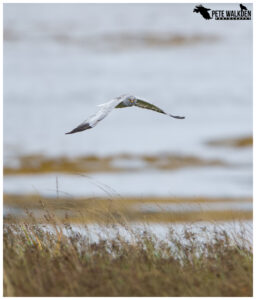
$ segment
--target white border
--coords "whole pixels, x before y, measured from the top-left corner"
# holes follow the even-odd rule
[[[247,2],[239,1],[226,0],[224,1],[219,0],[213,1],[202,0],[200,1],[188,0],[180,2],[179,1],[165,0],[155,1],[157,0],[123,0],[125,1],[118,0],[114,0],[110,1],[106,0],[94,0],[96,1],[90,0],[91,1],[81,0],[72,1],[64,0],[56,0],[52,1],[48,0],[38,0],[21,1],[17,0],[15,1],[5,0],[1,2],[4,3],[14,3],[19,4],[32,3],[43,3],[41,4],[47,3],[51,4],[56,3],[62,4],[63,3],[69,3],[71,4],[82,3],[131,3],[138,4],[143,3],[147,4],[148,3],[162,4],[160,3],[181,4],[187,4],[191,3],[192,4],[209,3],[216,4],[214,3],[226,4],[231,3],[229,4],[234,4],[238,3],[238,4],[242,3],[247,4],[253,4],[253,1],[245,1]]]

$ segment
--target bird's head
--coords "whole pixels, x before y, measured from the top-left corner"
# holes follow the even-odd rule
[[[127,106],[132,106],[136,104],[137,98],[131,95],[129,95],[124,99],[123,103]]]

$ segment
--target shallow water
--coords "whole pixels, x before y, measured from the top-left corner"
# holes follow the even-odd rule
[[[68,236],[74,233],[78,233],[87,238],[89,243],[96,243],[102,240],[113,240],[120,237],[129,242],[136,240],[138,238],[142,238],[145,232],[155,237],[157,242],[165,241],[170,241],[169,235],[179,240],[183,244],[189,243],[187,241],[185,231],[193,234],[195,245],[202,246],[206,243],[213,240],[216,235],[225,232],[231,240],[237,244],[242,243],[243,246],[252,247],[252,221],[237,222],[217,222],[216,223],[202,222],[191,224],[174,224],[170,225],[156,224],[145,224],[135,223],[129,224],[129,229],[119,225],[111,226],[102,226],[97,224],[83,225],[72,225],[72,232],[64,227],[62,229],[64,234],[68,235]],[[54,227],[47,225],[41,227],[48,231],[55,232]]]
[[[6,193],[25,194],[37,194],[55,197],[57,192],[61,195],[69,195],[74,197],[81,196],[105,196],[109,195],[113,197],[118,195],[125,196],[179,196],[194,197],[198,196],[215,197],[251,197],[252,193],[251,188],[252,184],[251,171],[245,168],[204,167],[206,168],[188,168],[183,170],[173,171],[156,171],[132,172],[117,174],[101,173],[88,176],[55,174],[18,176],[6,176],[4,179],[4,189]],[[56,182],[56,177],[58,182],[58,188]]]
[[[139,205],[138,204],[137,209],[143,212],[161,212],[165,211],[176,212],[181,212],[188,211],[190,212],[195,211],[200,211],[214,210],[214,211],[218,210],[222,211],[225,210],[229,210],[250,211],[252,210],[252,203],[248,202],[240,202],[238,203],[221,203],[215,204],[217,203],[197,204],[161,204],[145,204]]]

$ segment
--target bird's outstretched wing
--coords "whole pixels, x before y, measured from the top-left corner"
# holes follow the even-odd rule
[[[183,119],[186,117],[180,116],[175,116],[171,114],[167,113],[158,107],[152,104],[142,100],[137,100],[135,104],[135,106],[137,106],[141,108],[152,110],[160,113],[165,114],[171,117],[178,119]]]
[[[82,123],[71,131],[66,133],[67,134],[71,134],[82,131],[92,128],[96,126],[98,122],[105,118],[115,107],[123,101],[123,97],[118,97],[106,103],[98,105],[100,107],[98,111],[94,114],[92,115]]]

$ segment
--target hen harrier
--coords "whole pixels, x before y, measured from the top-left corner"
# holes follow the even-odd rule
[[[105,118],[114,108],[122,108],[134,106],[155,111],[159,113],[165,114],[171,117],[178,119],[183,119],[186,117],[175,116],[168,113],[167,113],[161,109],[154,105],[145,101],[138,99],[135,97],[131,95],[122,95],[107,102],[103,104],[97,105],[100,107],[98,111],[87,119],[81,124],[75,128],[71,131],[66,133],[67,134],[71,134],[82,131],[92,128],[96,126],[98,122]]]

